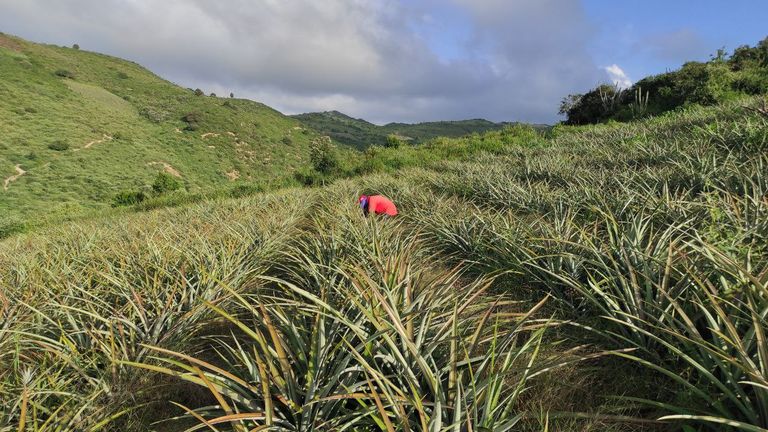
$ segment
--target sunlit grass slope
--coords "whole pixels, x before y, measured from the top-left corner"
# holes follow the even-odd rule
[[[3,218],[26,219],[46,215],[55,220],[56,214],[108,207],[116,192],[146,188],[160,171],[166,171],[180,180],[186,189],[192,192],[239,182],[258,181],[290,176],[294,170],[307,164],[309,142],[316,137],[297,122],[264,105],[252,101],[199,95],[158,77],[135,63],[83,50],[36,44],[0,33],[0,184],[0,204]]]

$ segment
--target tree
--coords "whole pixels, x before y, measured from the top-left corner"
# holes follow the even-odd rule
[[[310,148],[310,161],[314,169],[319,172],[325,174],[329,174],[337,168],[339,164],[337,155],[331,141],[330,137],[324,136],[312,142]]]
[[[385,143],[385,147],[392,148],[398,148],[402,145],[403,141],[400,136],[399,136],[395,134],[391,134],[386,137]]]
[[[230,98],[234,98],[234,94],[232,91],[229,96]]]
[[[617,111],[623,98],[624,91],[614,84],[602,84],[583,95],[570,95],[562,100],[560,108],[561,114],[567,115],[567,124],[577,125],[598,123],[606,120],[612,117]]]
[[[582,94],[569,94],[568,96],[564,97],[561,101],[559,109],[558,114],[567,116],[572,109],[577,105],[583,96]]]
[[[74,44],[73,44],[72,48],[76,50],[79,50],[80,48],[80,46],[76,43]]]

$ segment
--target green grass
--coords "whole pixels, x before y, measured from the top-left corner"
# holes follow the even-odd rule
[[[768,426],[767,324],[768,240],[768,118],[751,110],[763,101],[753,97],[710,108],[692,108],[635,123],[555,128],[548,139],[524,129],[444,141],[387,156],[402,163],[399,170],[337,180],[326,187],[275,191],[130,214],[121,213],[41,228],[0,242],[0,430],[34,430],[184,430],[195,427],[234,432],[269,425],[275,430],[492,430],[552,431],[727,430],[764,431]],[[362,190],[387,194],[400,206],[400,216],[393,220],[363,219],[355,200]]]
[[[24,222],[45,216],[54,220],[70,215],[108,208],[114,195],[122,190],[147,189],[163,166],[151,162],[165,162],[178,171],[187,190],[196,193],[236,183],[256,183],[290,175],[295,170],[307,165],[309,142],[318,136],[293,120],[264,105],[246,100],[195,96],[191,90],[181,88],[160,78],[136,64],[109,56],[61,47],[35,44],[0,34],[0,74],[3,78],[0,89],[0,181],[15,174],[15,166],[20,165],[27,173],[10,184],[7,191],[0,190],[0,211],[4,218]],[[189,132],[182,118],[189,113],[198,113],[197,129]],[[69,149],[59,152],[48,147],[57,141],[68,143]],[[67,71],[72,78],[57,76],[56,71]]]

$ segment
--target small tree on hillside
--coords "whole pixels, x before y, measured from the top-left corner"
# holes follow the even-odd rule
[[[76,50],[79,50],[80,48],[80,46],[76,43],[74,44],[73,44],[72,48]]]
[[[311,142],[310,151],[310,160],[314,169],[319,172],[325,174],[329,174],[335,170],[338,167],[339,163],[335,150],[331,142],[330,137],[325,136]]]
[[[391,134],[386,137],[385,143],[385,147],[392,148],[399,148],[403,143],[403,141],[400,136],[399,136],[395,134]]]

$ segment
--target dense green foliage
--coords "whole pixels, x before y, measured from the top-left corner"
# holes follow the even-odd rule
[[[412,144],[421,144],[438,137],[459,137],[472,134],[498,130],[508,127],[510,123],[495,123],[481,119],[457,121],[426,122],[417,124],[391,123],[381,126],[376,125],[361,119],[355,119],[337,111],[301,114],[292,116],[299,120],[308,127],[330,137],[337,143],[357,149],[364,150],[371,146],[389,146],[391,137],[398,137],[400,142],[404,142]],[[547,125],[534,125],[538,129],[546,129]]]
[[[634,123],[555,128],[547,139],[525,127],[433,143],[401,152],[380,147],[370,161],[400,160],[401,170],[338,181],[323,188],[289,190],[68,224],[0,241],[0,431],[181,430],[191,427],[240,432],[268,425],[273,430],[353,430],[635,431],[640,430],[761,431],[768,427],[768,246],[768,115],[758,113],[764,102],[754,97],[710,108],[696,107]],[[394,220],[364,219],[355,200],[362,190],[390,195],[402,211]]]
[[[624,121],[662,113],[692,104],[711,105],[731,99],[740,95],[756,95],[768,93],[768,37],[754,47],[746,46],[739,47],[728,58],[722,50],[707,63],[688,62],[678,70],[645,78],[637,82],[629,89],[620,89],[615,86],[603,84],[583,95],[570,95],[563,100],[559,112],[567,116],[566,123],[572,125],[591,124],[613,120]]]

